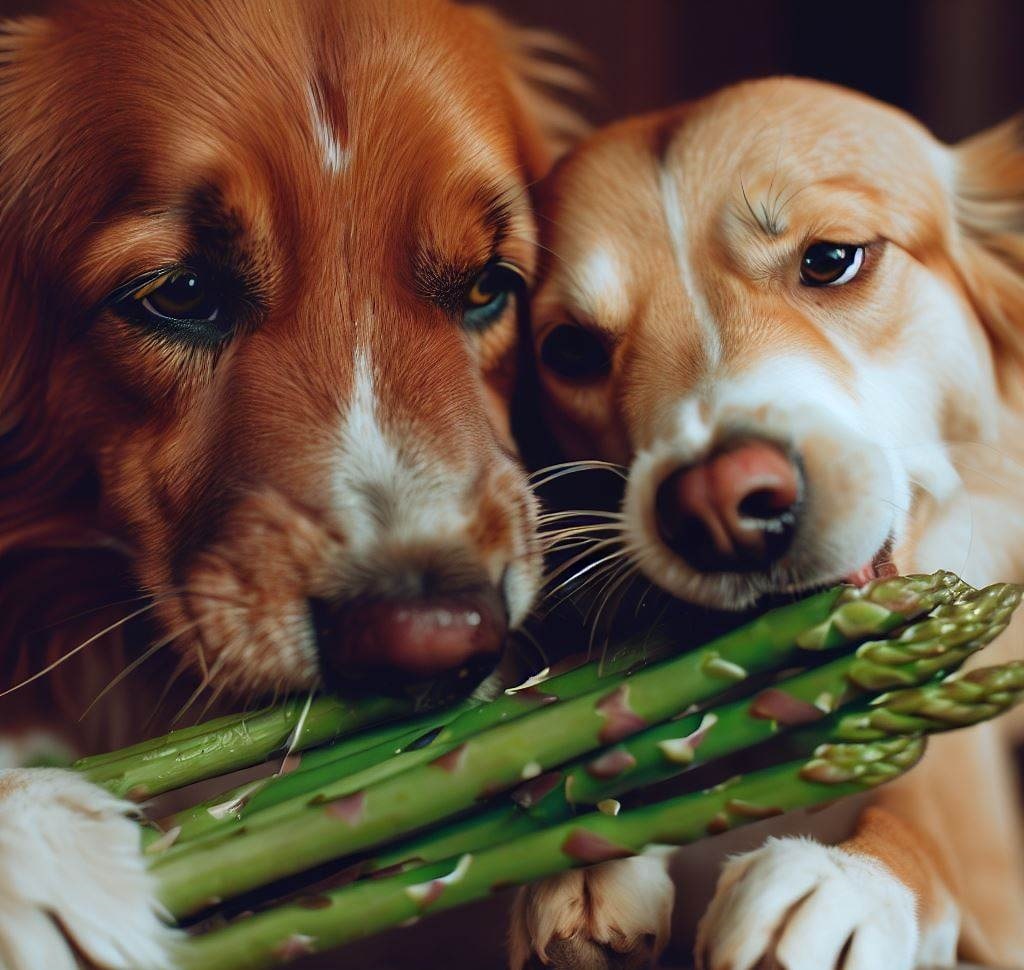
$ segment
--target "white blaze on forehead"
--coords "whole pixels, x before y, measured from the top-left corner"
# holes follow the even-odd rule
[[[335,132],[331,128],[322,106],[321,99],[314,86],[310,85],[307,91],[307,97],[311,123],[325,169],[331,174],[338,174],[347,168],[350,158],[349,152],[342,147]]]
[[[620,262],[610,249],[602,246],[594,249],[585,255],[583,259],[573,265],[566,281],[566,299],[593,320],[618,319],[625,316],[628,311],[628,302],[626,298],[626,283]]]
[[[659,176],[663,209],[682,286],[691,305],[694,317],[702,332],[704,349],[707,359],[707,369],[714,369],[721,360],[721,341],[719,331],[710,309],[693,273],[689,251],[686,222],[676,182],[672,174],[667,168],[663,168]]]

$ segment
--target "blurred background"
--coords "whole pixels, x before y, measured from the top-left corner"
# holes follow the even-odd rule
[[[1024,107],[1024,0],[771,0],[496,0],[492,4],[523,24],[550,27],[578,41],[594,55],[600,95],[593,118],[598,122],[700,96],[739,79],[783,73],[815,77],[850,86],[911,111],[944,140],[956,140],[1007,117]]]
[[[578,41],[593,55],[599,95],[590,114],[596,123],[698,97],[739,79],[784,73],[815,77],[847,85],[909,110],[944,140],[954,141],[1009,116],[1024,107],[1024,0],[729,0],[476,0],[499,9],[523,25],[548,27]],[[0,17],[47,10],[55,0],[0,0]]]

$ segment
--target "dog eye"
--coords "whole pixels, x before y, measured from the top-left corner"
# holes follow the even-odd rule
[[[163,319],[212,323],[217,319],[220,309],[217,295],[208,281],[190,270],[173,270],[142,287],[131,295],[147,312]]]
[[[523,277],[517,268],[506,262],[496,260],[487,265],[475,279],[465,294],[464,299],[463,317],[465,325],[470,329],[479,330],[484,329],[500,317],[523,285]]]
[[[540,350],[540,356],[543,364],[566,381],[583,382],[595,380],[606,375],[611,370],[611,358],[605,341],[592,330],[578,324],[562,324],[557,326],[544,338]]]
[[[215,274],[184,268],[175,268],[161,273],[130,289],[114,303],[117,309],[137,322],[177,336],[220,340],[229,334],[233,325],[225,293]]]
[[[842,285],[852,280],[860,271],[864,256],[864,247],[846,243],[819,242],[807,247],[801,260],[800,277],[804,285],[817,287]]]

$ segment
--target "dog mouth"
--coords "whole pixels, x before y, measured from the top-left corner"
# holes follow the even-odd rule
[[[857,587],[862,587],[873,580],[898,575],[898,570],[892,559],[892,554],[894,539],[891,534],[883,544],[874,557],[859,568],[841,578],[843,582]]]

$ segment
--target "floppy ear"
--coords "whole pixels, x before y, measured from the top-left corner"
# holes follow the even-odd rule
[[[1024,113],[998,126],[966,140],[956,147],[954,154],[956,166],[955,199],[958,234],[957,265],[976,309],[996,344],[998,361],[1000,351],[1012,355],[1017,365],[1024,368]]]
[[[547,173],[553,163],[591,129],[578,107],[592,94],[592,84],[583,68],[588,59],[581,47],[553,32],[519,27],[488,8],[471,7],[466,10],[491,36],[503,61],[508,87],[515,106],[524,162],[530,180],[538,179]]]
[[[40,541],[45,530],[42,511],[54,493],[68,487],[72,477],[62,471],[66,458],[50,451],[45,434],[44,394],[56,329],[39,304],[36,261],[28,248],[30,231],[40,232],[36,216],[40,200],[35,171],[51,146],[38,119],[46,117],[50,90],[40,79],[38,55],[50,38],[50,22],[35,17],[14,21],[0,21],[0,555],[21,542]]]
[[[17,21],[0,21],[0,310],[0,442],[5,442],[20,421],[20,405],[24,392],[24,359],[29,353],[28,322],[18,323],[25,313],[23,288],[21,279],[17,224],[21,219],[18,211],[26,177],[19,158],[25,126],[21,115],[27,94],[24,90],[24,60],[37,34],[43,30],[43,21],[30,18]]]

